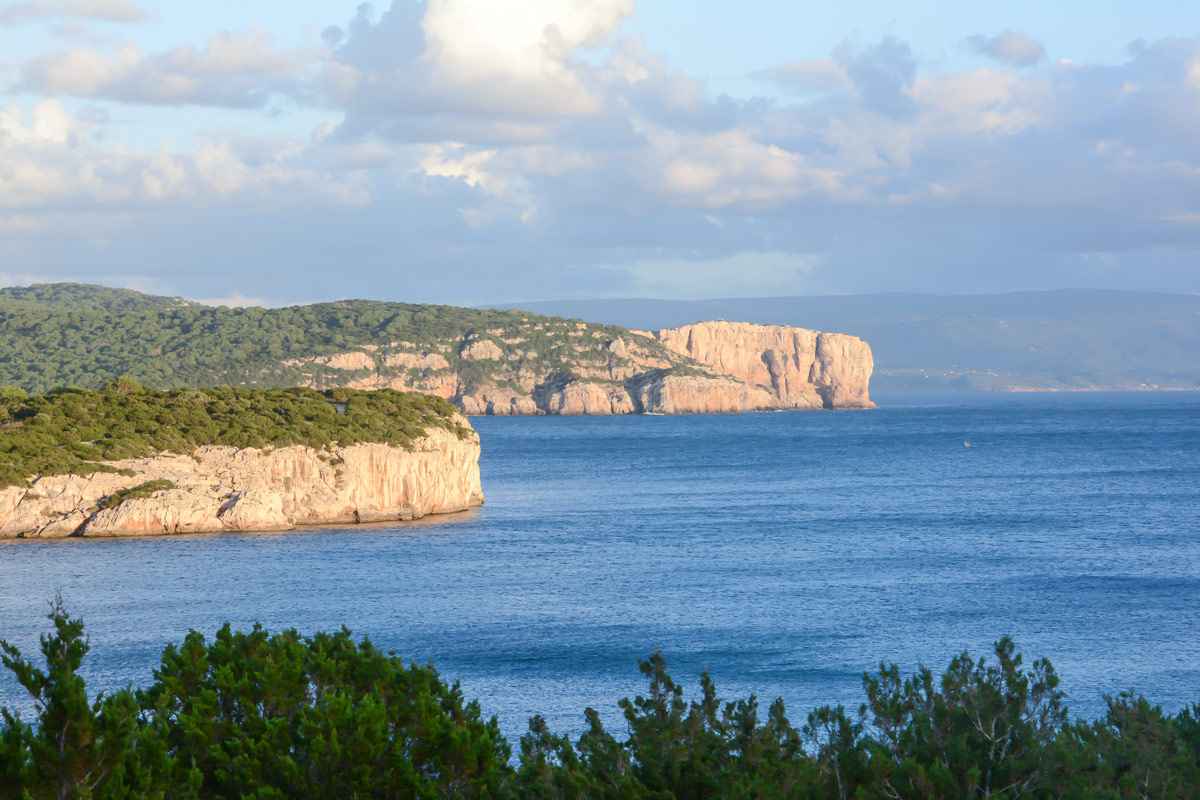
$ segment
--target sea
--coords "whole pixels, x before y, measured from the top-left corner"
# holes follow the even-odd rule
[[[284,533],[187,535],[134,539],[0,540],[0,636],[35,656],[50,597],[59,590],[91,636],[84,674],[95,691],[149,683],[163,646],[193,629],[211,636],[222,623],[309,632],[347,628],[408,659],[432,664],[499,721],[513,743],[536,713],[560,733],[578,734],[590,705],[618,736],[626,731],[617,702],[645,691],[637,661],[661,650],[673,676],[693,698],[706,669],[725,700],[756,694],[764,705],[782,696],[795,723],[819,705],[863,703],[862,679],[884,662],[941,672],[957,653],[986,658],[999,637],[1012,636],[1027,662],[1047,657],[1058,671],[1072,716],[1102,716],[1107,695],[1131,690],[1172,712],[1200,700],[1200,393],[880,395],[877,410],[698,416],[477,418],[486,506],[474,511],[408,523],[316,528]],[[0,704],[29,714],[32,706],[8,673],[0,674]]]

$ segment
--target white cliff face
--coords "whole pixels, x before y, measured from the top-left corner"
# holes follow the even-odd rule
[[[671,414],[700,413],[733,413],[762,410],[841,408],[871,408],[868,386],[874,363],[868,344],[857,337],[783,326],[769,326],[746,323],[707,322],[646,334],[671,350],[709,368],[713,375],[680,375],[655,369],[622,382],[580,379],[533,395],[536,412],[565,415],[649,412]],[[466,404],[467,413],[496,413],[487,406]],[[610,344],[610,352],[623,352],[626,343],[619,339]]]
[[[857,337],[792,327],[718,321],[701,323],[655,332],[651,335],[668,348],[754,387],[770,390],[775,398],[773,403],[764,407],[788,409],[825,408],[872,408],[867,385],[874,366],[869,344]]]
[[[317,357],[311,363],[348,370],[343,379],[326,375],[319,384],[361,389],[391,388],[424,392],[444,397],[469,415],[577,415],[641,413],[732,413],[757,410],[843,408],[871,408],[868,386],[874,363],[869,345],[857,337],[787,326],[715,321],[652,332],[634,331],[599,344],[570,366],[571,378],[535,367],[540,356],[521,339],[503,340],[511,349],[507,353],[492,339],[471,336],[463,341],[458,351],[463,360],[496,365],[494,378],[466,380],[459,377],[445,356],[431,351],[380,355],[373,350]],[[663,372],[680,364],[693,372],[701,368],[712,376]],[[410,369],[411,374],[386,376],[370,367]]]
[[[432,428],[409,449],[380,444],[358,444],[322,452],[299,446],[270,450],[203,447],[190,456],[168,455],[111,462],[112,466],[134,471],[133,477],[110,473],[51,476],[35,479],[30,487],[9,487],[0,491],[0,537],[31,536],[123,536],[216,531],[287,530],[300,525],[410,519],[468,509],[484,503],[479,470],[479,437],[472,431],[464,438],[440,428]],[[156,480],[170,481],[175,486],[144,498],[130,498],[111,508],[97,510],[98,504],[111,494]]]
[[[712,378],[701,376],[679,376],[667,375],[641,385],[637,393],[638,401],[644,411],[652,413],[674,414],[727,413],[773,409],[778,407],[774,397],[767,390],[724,378]]]

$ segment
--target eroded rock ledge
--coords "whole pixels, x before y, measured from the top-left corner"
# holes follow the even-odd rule
[[[479,437],[473,431],[462,439],[448,430],[431,429],[408,449],[381,444],[359,444],[322,451],[296,445],[266,451],[254,448],[201,447],[191,455],[162,455],[107,463],[133,474],[100,473],[49,476],[33,479],[30,486],[0,489],[0,537],[127,536],[225,531],[284,531],[303,525],[413,519],[426,515],[460,511],[483,504],[479,467]],[[147,497],[131,497],[104,509],[106,499],[153,481],[168,481],[175,487],[156,491]]]

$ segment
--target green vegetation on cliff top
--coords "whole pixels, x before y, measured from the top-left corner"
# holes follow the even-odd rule
[[[204,445],[255,447],[304,445],[317,449],[367,442],[406,446],[434,426],[464,435],[466,431],[455,419],[456,410],[443,399],[419,393],[338,389],[323,392],[301,388],[263,390],[240,388],[177,389],[160,393],[125,378],[111,382],[105,390],[58,389],[44,395],[28,396],[19,391],[0,391],[0,486],[25,485],[31,476],[116,470],[101,462],[166,453],[187,454]]]
[[[492,379],[498,362],[460,359],[459,346],[469,337],[491,340],[520,368],[523,364],[543,374],[608,357],[602,346],[613,338],[630,335],[628,330],[521,312],[355,300],[274,309],[211,307],[182,300],[82,284],[43,284],[28,287],[0,289],[0,384],[40,393],[65,384],[97,389],[110,379],[126,376],[158,389],[192,386],[243,385],[270,387],[337,384],[323,379],[326,374],[346,375],[312,363],[312,358],[401,343],[400,350],[429,350],[442,354],[465,384]],[[680,360],[653,341],[646,345],[672,361]]]

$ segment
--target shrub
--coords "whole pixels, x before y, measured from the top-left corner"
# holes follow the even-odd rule
[[[658,653],[640,664],[649,686],[646,695],[620,701],[628,734],[622,741],[604,729],[594,709],[584,711],[588,729],[576,740],[550,732],[542,717],[531,718],[516,764],[495,720],[427,665],[407,664],[346,630],[303,637],[294,630],[234,632],[224,625],[211,640],[193,631],[180,646],[168,645],[150,686],[89,699],[79,669],[89,647],[81,625],[56,597],[50,615],[55,631],[41,638],[44,671],[0,639],[0,661],[35,701],[37,717],[28,722],[0,707],[0,797],[7,798],[378,798],[730,798],[940,798],[1193,798],[1200,783],[1200,704],[1172,716],[1138,696],[1111,697],[1105,719],[1068,723],[1053,668],[1043,660],[1026,669],[1008,638],[996,643],[994,660],[957,656],[939,681],[925,668],[904,679],[893,664],[863,678],[868,701],[855,714],[840,707],[820,707],[796,728],[777,699],[762,719],[756,696],[723,703],[706,673],[698,699],[688,702]]]
[[[175,484],[169,480],[157,479],[115,492],[103,498],[98,505],[99,509],[113,508],[130,499],[151,497],[156,492],[175,488]]]

